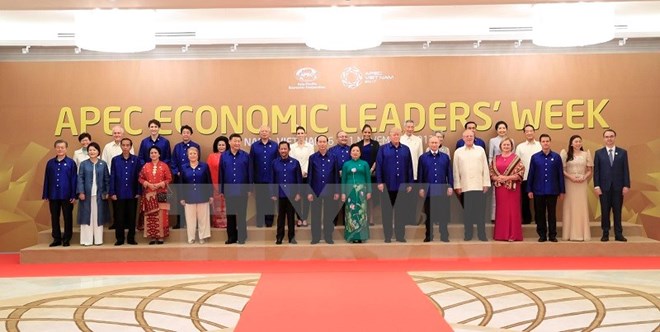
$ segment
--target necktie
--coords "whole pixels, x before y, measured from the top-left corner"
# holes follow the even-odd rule
[[[611,167],[613,165],[614,157],[613,149],[609,149],[608,152],[609,150],[609,159]]]

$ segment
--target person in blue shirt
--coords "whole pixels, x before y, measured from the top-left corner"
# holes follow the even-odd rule
[[[199,161],[199,151],[197,147],[192,146],[187,149],[188,163],[181,165],[180,172],[181,185],[179,193],[180,204],[184,207],[186,218],[188,222],[187,230],[188,242],[191,244],[195,242],[196,230],[200,244],[204,244],[211,235],[210,228],[210,206],[213,202],[213,187],[209,168],[208,164]]]
[[[123,245],[125,241],[129,244],[134,245],[138,245],[135,239],[136,227],[137,200],[141,193],[141,187],[138,181],[140,171],[143,165],[139,157],[131,154],[133,143],[130,138],[124,138],[120,140],[121,154],[112,158],[110,173],[110,184],[109,195],[115,209],[115,226],[116,246]],[[125,238],[125,229],[129,231]]]
[[[425,220],[426,230],[424,242],[430,242],[433,238],[433,224],[439,223],[441,242],[449,242],[448,224],[450,220],[450,209],[449,198],[453,193],[453,174],[451,161],[448,155],[439,151],[440,143],[440,139],[436,136],[431,136],[428,140],[428,144],[430,149],[419,157],[418,166],[418,182],[421,187],[419,190],[419,196],[425,200],[424,205]]]
[[[271,199],[278,202],[278,211],[276,241],[277,246],[281,244],[284,237],[284,224],[286,218],[288,233],[288,241],[292,244],[297,244],[295,237],[295,209],[291,201],[297,202],[301,199],[302,177],[302,173],[299,161],[289,156],[290,148],[290,144],[286,141],[281,141],[278,146],[279,153],[280,157],[274,160],[271,165],[271,177],[273,186]]]
[[[534,200],[535,217],[537,225],[537,232],[539,236],[539,242],[544,242],[548,240],[552,242],[557,242],[556,215],[556,207],[558,197],[563,198],[565,191],[562,159],[560,155],[550,150],[551,142],[551,137],[547,134],[541,134],[540,139],[542,150],[532,155],[526,188],[529,198]]]
[[[475,135],[474,144],[480,146],[485,150],[483,151],[487,151],[485,141],[477,137],[476,138],[477,129],[476,131],[477,126],[476,122],[472,121],[468,121],[465,125],[464,127],[466,130],[470,130],[474,132]],[[465,145],[465,141],[462,138],[457,141],[456,145],[456,149],[457,149]]]
[[[350,154],[350,147],[348,144],[348,137],[347,133],[343,131],[340,131],[336,133],[337,144],[329,149],[330,154],[334,155],[337,161],[337,166],[341,179],[341,171],[344,163],[351,159]],[[343,203],[342,203],[338,212],[333,221],[334,225],[344,225],[345,207]]]
[[[260,139],[252,144],[250,148],[249,157],[251,162],[250,167],[255,185],[256,190],[255,194],[256,198],[256,227],[272,227],[274,219],[274,204],[270,199],[267,188],[271,181],[271,167],[272,161],[278,157],[278,144],[270,138],[271,131],[270,127],[263,125],[259,131]]]
[[[308,181],[311,191],[307,196],[307,200],[311,202],[311,223],[312,239],[311,244],[316,244],[320,242],[322,233],[326,243],[333,244],[334,223],[333,220],[339,210],[339,203],[338,205],[339,194],[337,185],[340,182],[338,164],[335,156],[328,151],[328,137],[324,135],[319,135],[316,139],[317,147],[318,151],[310,156],[308,166]]]
[[[244,244],[247,239],[247,198],[251,195],[252,175],[252,171],[249,154],[241,149],[242,138],[240,134],[235,133],[230,135],[229,139],[231,148],[224,152],[221,158],[221,163],[219,172],[220,190],[224,195],[226,200],[227,228],[227,232],[228,238],[225,244],[231,244],[235,243]]]
[[[88,156],[90,157],[79,164],[77,190],[79,200],[78,215],[78,223],[80,226],[80,243],[82,246],[103,245],[103,240],[104,230],[103,226],[110,218],[108,199],[110,176],[107,164],[100,159],[101,149],[98,143],[94,142],[90,142],[88,146]]]
[[[68,144],[65,140],[56,140],[54,144],[54,148],[56,156],[47,162],[45,170],[42,199],[47,200],[49,204],[53,241],[49,247],[61,246],[69,246],[73,231],[73,205],[76,199],[77,179],[77,167],[74,161],[66,155]],[[64,219],[64,234],[62,234],[60,226],[60,214],[62,214]]]
[[[138,151],[138,157],[140,157],[143,164],[151,162],[150,155],[150,151],[151,147],[157,146],[161,152],[160,161],[165,162],[169,167],[171,160],[171,151],[170,142],[164,137],[159,134],[159,131],[161,127],[161,122],[155,119],[151,119],[148,124],[150,135],[142,140]]]
[[[397,242],[406,242],[405,237],[405,222],[406,213],[410,214],[414,207],[407,204],[394,204],[399,200],[405,203],[412,202],[412,200],[406,200],[404,196],[409,194],[412,190],[413,177],[411,153],[408,147],[400,143],[401,129],[395,127],[390,130],[389,134],[390,142],[381,146],[377,155],[376,162],[376,171],[377,187],[380,192],[387,191],[387,195],[384,195],[381,203],[383,228],[386,243],[391,242],[392,232],[392,217],[394,213],[394,234]]]
[[[174,146],[169,165],[173,176],[173,183],[175,183],[173,194],[175,197],[175,201],[180,200],[181,192],[180,183],[181,185],[181,168],[185,165],[189,163],[188,155],[187,151],[190,147],[194,147],[198,149],[198,155],[201,155],[201,149],[198,143],[191,140],[191,137],[193,133],[193,129],[188,125],[184,125],[179,129],[183,140]],[[172,229],[186,228],[186,215],[183,210],[175,205],[171,211],[176,215],[176,222]]]

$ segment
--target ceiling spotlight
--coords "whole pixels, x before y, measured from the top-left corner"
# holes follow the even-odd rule
[[[477,40],[477,41],[473,43],[473,48],[475,48],[475,49],[480,47],[481,43],[481,40]]]
[[[522,42],[522,40],[518,40],[514,42],[514,48],[519,48],[521,46]]]
[[[230,52],[236,52],[238,44],[239,43],[237,43],[233,44],[230,48]]]
[[[626,36],[625,38],[623,38],[618,41],[618,45],[621,46],[625,46],[627,42],[627,38],[628,39]]]
[[[430,47],[431,41],[427,41],[423,43],[422,48],[425,49],[429,49]]]
[[[82,50],[80,47],[75,47],[74,49],[74,53],[76,54],[80,54]]]
[[[184,53],[188,52],[190,45],[191,44],[187,44],[181,47],[181,52]]]
[[[22,54],[28,54],[30,51],[30,47],[32,46],[26,46],[22,48],[21,51]]]

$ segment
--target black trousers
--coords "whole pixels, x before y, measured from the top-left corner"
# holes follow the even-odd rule
[[[391,240],[394,226],[394,235],[397,241],[405,240],[405,225],[406,223],[405,218],[407,212],[410,215],[413,210],[408,207],[408,210],[404,204],[399,204],[399,206],[395,206],[397,199],[403,200],[405,204],[405,198],[406,192],[392,191],[387,191],[387,195],[382,195],[381,208],[382,206],[382,219],[384,235],[385,240]]]
[[[472,239],[474,226],[476,223],[478,237],[481,241],[487,239],[485,231],[486,193],[480,190],[472,191],[463,192],[462,195],[464,202],[464,235],[465,239]]]
[[[228,241],[233,243],[238,242],[245,242],[247,239],[247,196],[225,196],[227,220],[227,229]]]
[[[274,222],[274,203],[271,198],[271,194],[267,187],[270,185],[264,184],[259,184],[255,186],[256,210],[256,227],[272,227]]]
[[[330,197],[322,196],[313,198],[315,199],[311,203],[311,222],[312,242],[316,242],[320,241],[322,233],[325,241],[328,242],[333,239],[334,226],[333,219],[335,217],[339,202]]]
[[[307,220],[310,212],[310,202],[306,199],[306,195],[300,195],[303,197],[297,202],[295,202],[296,206],[296,216],[298,220]],[[307,177],[303,178],[303,184],[306,184],[302,188],[306,188],[306,185],[308,182]]]
[[[537,233],[541,239],[553,239],[557,237],[556,218],[556,208],[558,195],[534,195],[534,200],[535,218],[537,226]],[[546,216],[546,211],[547,213],[547,219]]]
[[[601,225],[604,235],[608,235],[610,228],[610,212],[614,213],[613,214],[615,237],[623,237],[622,219],[622,212],[623,198],[622,189],[617,190],[613,190],[603,191],[599,198],[601,205]]]
[[[449,196],[427,196],[424,202],[424,212],[426,216],[425,225],[426,227],[425,238],[433,240],[433,224],[439,224],[439,230],[441,238],[444,241],[449,239],[448,226],[450,219],[450,211]]]
[[[294,239],[295,235],[295,210],[290,199],[286,197],[280,197],[278,200],[278,210],[277,225],[276,238],[278,241],[282,241],[284,237],[285,219],[286,218],[287,229],[288,239],[290,241]]]
[[[62,200],[49,200],[49,208],[51,216],[52,237],[54,241],[59,242],[63,241],[66,242],[70,242],[72,236],[73,220],[72,213],[73,209],[73,205],[67,198]],[[64,234],[61,233],[60,222],[60,212],[63,216],[64,222]]]
[[[128,241],[135,241],[136,226],[137,198],[131,199],[120,199],[111,202],[115,211],[114,218],[115,234],[117,242],[125,242],[125,234],[124,230],[127,229],[128,233],[127,237]]]
[[[530,207],[530,200],[528,196],[528,192],[526,192],[527,185],[527,181],[522,181],[521,184],[521,204],[522,220],[522,224],[531,224],[532,219],[532,215]]]

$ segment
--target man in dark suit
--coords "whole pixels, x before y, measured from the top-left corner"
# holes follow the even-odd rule
[[[609,241],[610,217],[610,210],[613,214],[615,235],[615,240],[624,242],[628,241],[623,235],[621,219],[623,200],[623,196],[628,193],[630,186],[630,180],[627,151],[615,146],[616,131],[608,128],[603,134],[605,143],[605,147],[600,149],[595,152],[594,165],[594,187],[595,192],[599,197],[601,205],[601,225],[603,232],[601,242]]]

